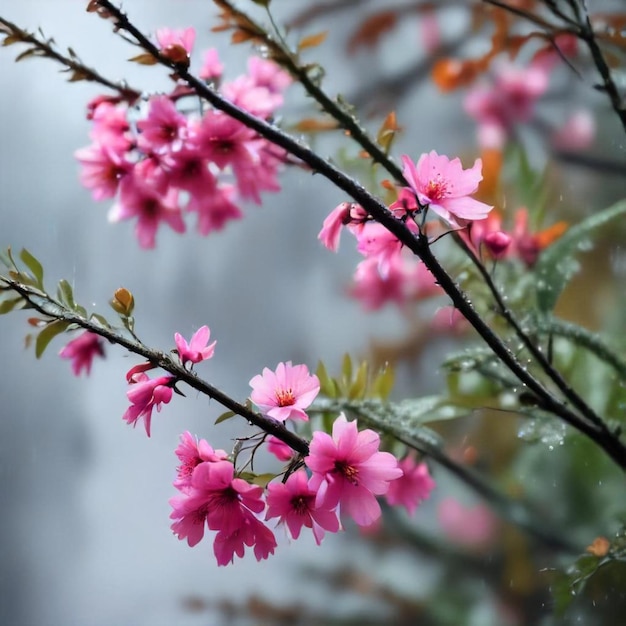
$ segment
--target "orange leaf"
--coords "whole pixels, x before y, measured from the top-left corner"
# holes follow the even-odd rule
[[[395,135],[401,128],[397,125],[397,120],[395,112],[391,111],[386,117],[377,135],[377,142],[387,153],[390,148]]]
[[[452,59],[448,58],[437,61],[434,66],[432,72],[432,78],[434,82],[441,91],[446,92],[471,84],[475,79],[478,74],[479,67],[476,61],[472,60],[466,60]]]
[[[319,33],[305,37],[299,42],[298,47],[298,52],[308,48],[316,47],[323,43],[327,37],[329,31],[324,31]]]
[[[479,188],[479,194],[481,198],[491,201],[495,201],[495,196],[500,178],[503,160],[502,153],[500,150],[493,148],[488,149],[484,149],[481,154],[483,165],[482,171],[483,175],[483,179],[480,183]]]
[[[586,548],[586,551],[591,554],[598,557],[602,557],[606,556],[610,548],[610,543],[605,537],[599,536],[593,540],[592,544]]]
[[[563,221],[559,221],[553,225],[535,234],[535,239],[540,249],[543,250],[553,243],[565,233],[569,226],[567,222]]]
[[[336,121],[332,119],[327,119],[305,118],[293,126],[294,130],[301,132],[321,132],[335,130],[338,126]]]
[[[149,53],[143,53],[139,55],[129,59],[129,61],[135,62],[144,65],[154,65],[158,62],[153,55]]]
[[[397,14],[393,11],[382,11],[371,15],[365,19],[353,33],[348,41],[347,47],[348,53],[353,53],[360,47],[372,47],[376,45],[382,36],[388,31],[394,28],[397,22]]]

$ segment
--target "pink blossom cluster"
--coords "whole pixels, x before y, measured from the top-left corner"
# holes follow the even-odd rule
[[[109,213],[109,221],[136,220],[135,232],[141,248],[154,248],[158,228],[164,224],[180,234],[186,230],[184,215],[191,213],[196,214],[196,230],[203,235],[222,229],[228,221],[242,218],[241,201],[261,202],[261,191],[279,191],[277,175],[285,153],[225,113],[209,108],[196,115],[184,109],[181,103],[195,102],[192,92],[179,82],[172,93],[148,97],[141,105],[130,106],[116,98],[99,97],[90,102],[88,118],[92,120],[91,145],[78,150],[75,155],[81,166],[80,180],[96,200],[116,199]],[[292,80],[273,61],[252,57],[248,63],[248,73],[230,82],[221,82],[222,66],[215,50],[208,50],[198,76],[208,81],[233,103],[264,119],[269,119],[283,103],[283,92]],[[160,29],[155,36],[163,54],[177,59],[190,54],[195,37],[193,29],[178,31]]]
[[[504,227],[501,214],[494,211],[486,219],[473,222],[470,228],[464,236],[467,242],[481,255],[485,251],[494,259],[520,259],[529,269],[534,266],[542,250],[564,233],[568,226],[563,222],[558,222],[551,227],[541,232],[531,232],[529,224],[529,217],[527,209],[521,208],[515,212],[513,226],[509,231]]]
[[[167,404],[171,401],[177,377],[169,374],[153,378],[149,377],[146,372],[156,367],[152,362],[145,362],[131,368],[126,375],[126,380],[132,386],[126,394],[131,404],[124,414],[123,419],[129,424],[136,426],[139,420],[143,419],[146,435],[151,436],[151,421],[153,409],[160,411],[163,404]],[[188,363],[195,364],[212,358],[216,341],[209,345],[210,329],[206,326],[202,326],[192,337],[188,343],[179,333],[175,333],[176,351],[183,367]]]
[[[375,310],[390,302],[402,305],[443,293],[430,272],[413,254],[408,254],[399,240],[387,228],[372,220],[358,204],[343,202],[334,209],[325,220],[318,237],[327,248],[333,251],[338,250],[341,230],[344,226],[357,238],[357,249],[365,258],[356,268],[351,294],[362,302],[366,309]],[[477,190],[482,177],[482,161],[478,158],[470,169],[463,169],[459,158],[451,159],[433,151],[422,155],[415,164],[407,155],[403,156],[403,175],[409,186],[399,190],[397,200],[388,207],[398,219],[403,221],[411,231],[417,234],[422,226],[418,226],[418,220],[423,220],[425,210],[430,210],[450,226],[460,228],[487,216],[492,207],[471,197]]]
[[[215,451],[205,440],[195,440],[189,432],[183,434],[176,453],[181,462],[174,485],[181,494],[170,499],[172,529],[179,538],[194,546],[203,538],[206,530],[214,531],[213,551],[219,565],[226,565],[234,560],[234,556],[243,557],[248,546],[258,561],[274,553],[277,543],[274,531],[265,523],[273,520],[296,540],[304,528],[309,528],[318,546],[327,532],[336,533],[342,528],[341,516],[349,516],[358,526],[369,527],[380,519],[381,511],[376,496],[385,496],[389,504],[404,506],[412,515],[420,502],[429,497],[434,484],[425,463],[418,463],[410,455],[399,463],[391,453],[379,451],[380,437],[371,430],[358,431],[356,421],[349,422],[341,414],[335,421],[331,435],[320,431],[314,431],[308,454],[304,460],[305,468],[286,474],[284,481],[273,480],[265,488],[249,483],[238,475],[234,464],[222,450]]]
[[[79,376],[83,371],[89,376],[93,361],[96,356],[105,357],[103,341],[98,335],[89,331],[85,331],[80,335],[67,343],[59,353],[59,357],[71,360],[71,364],[72,370],[75,376]]]
[[[502,149],[509,139],[514,138],[518,126],[534,119],[536,104],[546,93],[552,81],[552,72],[563,57],[571,57],[577,53],[576,38],[570,35],[562,35],[557,37],[554,44],[540,50],[525,68],[507,61],[497,65],[491,77],[478,84],[468,91],[464,101],[465,111],[478,123],[477,134],[479,144],[484,148]],[[593,139],[595,128],[594,119],[588,111],[580,110],[573,112],[560,127],[555,129],[550,137],[551,143],[560,149],[581,149],[587,147]]]

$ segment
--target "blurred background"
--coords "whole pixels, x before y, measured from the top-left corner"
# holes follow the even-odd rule
[[[121,421],[127,405],[125,372],[138,361],[110,345],[106,360],[95,362],[91,377],[77,379],[57,354],[64,342],[58,340],[39,362],[24,346],[25,315],[12,314],[0,320],[1,371],[0,488],[4,510],[0,520],[0,622],[9,625],[164,625],[169,624],[324,623],[302,616],[323,606],[346,623],[388,623],[390,606],[426,598],[441,574],[428,557],[428,547],[363,540],[351,533],[327,537],[319,549],[308,536],[290,544],[283,536],[275,556],[258,564],[251,556],[218,570],[209,540],[192,549],[174,537],[168,525],[176,460],[173,452],[181,432],[188,430],[228,450],[245,425],[235,421],[212,428],[221,408],[201,397],[176,398],[153,419],[152,438]],[[288,359],[315,369],[318,358],[337,370],[344,353],[367,356],[373,337],[380,344],[405,341],[411,323],[393,307],[367,314],[345,294],[358,256],[352,244],[331,255],[315,239],[324,218],[344,197],[322,178],[294,168],[281,177],[282,193],[265,195],[263,207],[246,206],[244,219],[205,239],[191,231],[182,237],[162,228],[155,251],[139,251],[131,223],[107,224],[108,202],[95,203],[79,183],[74,151],[89,143],[85,104],[101,90],[85,82],[69,85],[57,66],[45,58],[13,63],[18,48],[0,49],[0,246],[28,249],[44,263],[49,286],[64,277],[74,286],[77,302],[104,314],[113,291],[122,285],[135,293],[138,334],[148,346],[171,349],[174,331],[187,336],[205,323],[218,343],[214,359],[198,367],[199,374],[237,399],[249,394],[248,380],[265,368]],[[296,34],[329,30],[327,42],[309,54],[326,68],[325,89],[332,94],[340,92],[378,114],[394,109],[404,130],[394,153],[417,156],[427,151],[475,156],[474,125],[460,113],[462,93],[442,96],[430,80],[418,78],[428,55],[418,14],[403,20],[380,45],[348,53],[346,46],[356,22],[377,7],[370,2],[339,3],[351,8],[311,18]],[[124,79],[148,91],[168,90],[171,83],[162,69],[126,63],[135,52],[77,0],[0,0],[0,15],[34,32],[39,27],[63,49],[70,45],[86,63],[112,79]],[[230,79],[243,72],[250,47],[228,45],[228,34],[211,33],[218,10],[206,0],[128,0],[123,6],[144,33],[162,26],[197,28],[196,51],[217,46]],[[562,170],[560,183],[567,193],[610,198],[623,189],[623,179],[574,166]],[[399,395],[424,393],[440,386],[443,375],[435,368],[411,360],[398,368]],[[461,488],[435,470],[439,490],[418,512],[418,525],[436,536],[435,511],[438,502]],[[519,623],[495,602],[474,604],[464,623],[482,625]],[[607,114],[596,139],[607,154],[624,152],[624,135]],[[310,102],[295,85],[287,93],[286,122],[310,115]],[[271,5],[278,22],[289,21],[318,2],[275,0]],[[447,42],[460,37],[466,24],[462,8],[451,8],[441,27]],[[586,84],[568,80],[558,88],[580,96],[591,111],[605,101]],[[470,586],[486,597],[494,590],[486,575],[475,569]],[[338,139],[314,139],[322,153],[334,155]],[[528,140],[539,167],[546,156],[538,139]],[[626,272],[623,254],[614,253],[613,267]],[[449,345],[437,345],[427,355],[437,359]],[[455,624],[443,615],[431,623]],[[395,80],[376,89],[385,76]]]

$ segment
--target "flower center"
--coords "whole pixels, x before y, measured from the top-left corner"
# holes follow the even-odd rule
[[[358,476],[359,472],[357,468],[344,461],[335,461],[335,472],[336,472],[344,476],[345,479],[350,482],[354,485],[358,485]]]
[[[296,399],[292,389],[288,388],[286,389],[277,389],[275,393],[276,399],[279,407],[290,406],[294,404]]]
[[[305,496],[299,495],[301,496],[295,496],[291,501],[292,510],[299,515],[303,515],[309,511],[309,504],[308,500]]]
[[[440,173],[435,179],[431,179],[428,183],[426,189],[426,194],[430,200],[440,200],[449,195],[447,182],[441,178]]]

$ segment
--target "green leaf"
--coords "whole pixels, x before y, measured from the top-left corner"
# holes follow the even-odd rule
[[[540,312],[545,314],[551,312],[554,308],[558,299],[566,285],[579,268],[579,264],[575,258],[577,251],[585,244],[587,239],[595,230],[616,218],[626,213],[626,199],[604,210],[594,214],[572,227],[555,242],[541,253],[535,269],[537,279],[536,290],[537,306]]]
[[[372,395],[379,397],[384,400],[388,398],[393,388],[395,380],[395,376],[393,368],[390,364],[387,364],[377,376],[372,385]]]
[[[11,251],[9,247],[7,250],[8,251],[0,250],[0,262],[9,269],[15,270],[17,269],[11,255]]]
[[[232,411],[228,411],[222,414],[215,420],[214,425],[216,425],[228,420],[229,419],[238,414]]]
[[[56,320],[47,324],[37,337],[35,347],[35,354],[38,359],[42,356],[46,348],[52,339],[67,329],[71,322],[64,320]]]
[[[320,393],[325,396],[331,398],[336,398],[338,395],[338,389],[333,379],[329,375],[323,362],[319,361],[316,374],[320,382]]]
[[[348,384],[352,381],[352,377],[353,371],[352,361],[350,356],[347,352],[343,358],[342,363],[342,367],[341,371],[343,380]]]
[[[445,397],[437,395],[431,395],[418,398],[407,399],[397,404],[391,404],[397,417],[406,425],[415,426],[433,422],[454,419],[461,417],[467,416],[471,410],[466,407],[450,404]]]
[[[258,474],[251,477],[248,481],[249,483],[265,488],[267,487],[268,483],[275,479],[278,475],[271,473],[264,473],[262,474]]]
[[[43,278],[44,274],[42,265],[35,257],[24,248],[20,251],[20,258],[25,264],[32,273],[36,280],[36,285],[39,289],[44,290],[43,282]]]
[[[14,308],[22,303],[25,303],[25,300],[21,296],[16,298],[8,300],[3,300],[0,304],[0,315],[5,314],[13,310]]]
[[[348,399],[359,399],[364,397],[367,389],[368,373],[368,366],[366,361],[361,363],[356,372],[356,376],[349,389],[348,394]]]
[[[57,296],[60,302],[67,306],[69,308],[73,310],[77,307],[74,300],[73,291],[71,286],[67,280],[63,279],[59,281],[57,289]]]
[[[111,326],[109,322],[102,315],[94,313],[92,313],[89,318],[91,320],[96,320],[100,326],[101,325],[104,328],[111,328]]]

